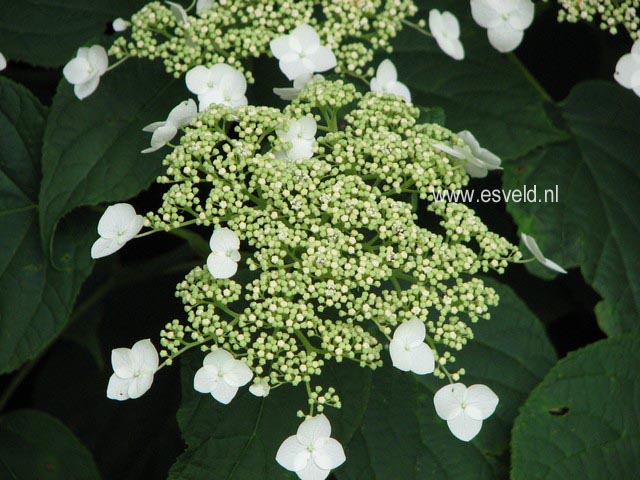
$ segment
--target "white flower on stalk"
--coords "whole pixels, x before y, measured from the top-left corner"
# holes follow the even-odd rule
[[[216,0],[198,0],[196,4],[196,13],[199,13],[204,10],[209,9],[213,6]],[[222,5],[224,2],[221,1]]]
[[[619,84],[628,89],[632,89],[636,95],[640,96],[640,40],[636,40],[632,48],[630,53],[626,54],[620,58],[616,65],[616,70],[614,76],[615,79]]]
[[[157,122],[152,123],[143,128],[143,131],[153,133],[151,140],[151,146],[140,153],[151,153],[161,148],[173,139],[180,129],[187,125],[197,116],[198,112],[197,106],[193,98],[182,102],[172,109],[165,121]]]
[[[395,331],[393,337],[389,345],[389,351],[392,361],[393,366],[403,371],[409,371],[421,375],[432,373],[435,368],[435,361],[433,353],[430,347],[424,342],[426,335],[426,329],[424,323],[416,317],[411,320],[403,323]]]
[[[463,60],[465,55],[464,48],[460,40],[460,27],[457,18],[451,13],[446,11],[441,13],[438,9],[432,9],[429,13],[429,30],[444,53],[456,60]]]
[[[170,10],[180,25],[181,24],[188,24],[189,17],[184,7],[177,3],[169,1],[164,2],[169,6]]]
[[[461,383],[447,385],[438,390],[434,397],[434,406],[439,417],[447,421],[448,426],[453,435],[459,439],[466,442],[470,441],[480,432],[483,421],[492,415],[498,405],[499,399],[495,393],[487,386],[479,384],[468,387]]]
[[[270,386],[267,378],[261,378],[259,379],[255,379],[253,384],[249,388],[250,393],[257,397],[266,397],[269,395],[271,387]]]
[[[116,18],[112,23],[112,27],[115,32],[121,32],[126,31],[131,24],[130,22],[125,20],[122,18]]]
[[[114,372],[110,378],[107,389],[107,397],[111,399],[123,401],[123,400],[139,398],[150,389],[159,364],[159,359],[157,351],[149,339],[144,339],[135,343],[131,349],[125,348],[119,348],[112,350],[111,361]]]
[[[299,427],[296,434],[287,438],[281,445],[276,456],[276,460],[282,467],[297,474],[301,480],[325,480],[329,475],[331,470],[336,468],[343,464],[346,459],[342,445],[336,440],[330,437],[331,433],[331,425],[324,414],[313,417],[307,417]]]
[[[210,393],[214,399],[226,405],[230,403],[237,393],[238,389],[251,381],[253,374],[249,367],[243,362],[234,358],[232,354],[225,350],[221,349],[217,349],[206,356],[203,361],[203,365],[196,373],[194,377],[194,389],[201,393]]]
[[[4,55],[0,52],[0,71],[4,70],[7,66],[7,61]]]
[[[240,240],[236,233],[227,228],[216,228],[213,233],[210,240],[210,247],[212,251],[207,260],[207,266],[210,273],[215,279],[226,279],[232,277],[236,272],[238,267],[238,263],[241,257],[239,252],[240,244]]]
[[[434,147],[457,158],[464,160],[463,166],[470,177],[478,178],[485,178],[490,170],[501,170],[501,159],[487,149],[481,147],[479,143],[471,132],[465,130],[458,133],[458,135],[464,142],[468,148],[457,146],[451,147],[440,143],[434,144]]]
[[[95,91],[99,84],[101,76],[107,71],[108,65],[108,56],[106,51],[101,45],[95,45],[91,47],[81,47],[78,51],[76,57],[69,61],[65,66],[63,70],[63,74],[66,80],[74,86],[74,92],[77,98],[81,100],[89,96]]]
[[[488,30],[488,38],[491,45],[500,52],[505,53],[516,49],[522,41],[525,30],[533,23],[535,7],[531,0],[471,0],[471,8],[473,18],[477,24]]]
[[[186,83],[187,87],[190,91],[198,96],[199,104],[199,110],[202,111],[212,104],[219,104],[234,108],[247,105],[248,101],[245,95],[247,88],[247,83],[244,74],[238,70],[224,63],[220,63],[211,67],[197,66],[188,71],[186,75]]]
[[[298,97],[300,93],[309,82],[313,81],[324,80],[323,76],[319,74],[313,74],[309,73],[298,76],[293,82],[293,87],[275,88],[273,90],[274,93],[279,96],[282,100],[289,101],[293,100]]]
[[[523,233],[520,237],[525,245],[538,261],[540,263],[547,268],[556,272],[565,274],[568,272],[556,263],[546,258],[541,251],[538,245],[536,240],[532,237]]]
[[[411,103],[411,94],[407,86],[397,80],[398,76],[397,71],[393,63],[389,60],[385,59],[379,65],[376,72],[376,76],[371,79],[370,88],[372,92],[394,94],[403,97],[407,102]]]
[[[91,258],[96,259],[101,258],[112,254],[122,248],[127,242],[135,237],[142,228],[144,223],[144,218],[136,213],[135,209],[130,204],[124,203],[119,203],[108,207],[103,214],[99,221],[97,230],[100,237],[93,244],[91,250]]]
[[[314,117],[304,117],[298,120],[294,120],[290,121],[287,130],[277,130],[276,132],[279,138],[292,145],[288,150],[277,152],[278,157],[290,161],[294,161],[312,158],[314,153],[315,136],[317,131],[317,125]]]
[[[301,76],[329,70],[337,66],[337,60],[331,49],[321,45],[317,32],[309,24],[301,24],[287,35],[276,38],[270,42],[271,53],[279,60],[279,67],[289,80],[293,80]]]

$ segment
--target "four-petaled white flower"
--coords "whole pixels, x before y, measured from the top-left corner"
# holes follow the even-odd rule
[[[463,60],[465,55],[464,48],[460,40],[460,27],[457,18],[451,13],[446,11],[441,13],[438,9],[432,9],[429,13],[429,28],[438,45],[444,53],[456,60]]]
[[[180,129],[189,124],[198,114],[198,110],[194,100],[190,99],[182,102],[172,109],[165,121],[157,122],[152,123],[143,128],[143,131],[153,133],[151,140],[151,146],[140,153],[148,153],[153,152],[161,148],[173,139]]]
[[[490,170],[501,170],[501,159],[487,149],[481,147],[479,143],[471,132],[467,131],[462,131],[457,134],[464,142],[468,148],[457,146],[451,147],[440,143],[434,144],[434,147],[457,158],[464,160],[463,166],[470,176],[476,178],[485,178]]]
[[[480,432],[483,421],[492,415],[498,405],[499,399],[495,393],[487,386],[479,384],[468,387],[461,383],[447,385],[438,390],[434,397],[434,406],[439,417],[447,421],[448,426],[453,435],[459,439],[466,442],[470,441]]]
[[[541,251],[538,245],[536,240],[532,237],[523,233],[522,232],[521,239],[525,245],[539,262],[544,266],[556,272],[565,274],[568,272],[556,263],[546,258]]]
[[[321,45],[317,32],[308,23],[297,26],[290,34],[276,38],[270,42],[271,53],[278,59],[281,71],[286,75],[289,80],[293,80],[301,76],[329,70],[337,66],[337,60],[331,49]]]
[[[624,87],[633,90],[636,95],[640,96],[640,40],[636,40],[632,48],[630,53],[626,54],[620,58],[616,65],[616,69],[614,77],[617,82]]]
[[[321,415],[306,418],[299,427],[296,434],[286,439],[281,445],[276,456],[276,461],[287,470],[295,472],[301,480],[325,480],[329,475],[331,470],[341,465],[346,459],[342,445],[336,440],[330,437],[331,433],[331,425],[325,415]]]
[[[144,218],[136,213],[135,209],[130,204],[124,203],[119,203],[108,207],[103,214],[99,221],[97,230],[100,237],[93,244],[91,250],[91,257],[95,259],[110,255],[120,249],[130,240],[135,237],[142,228],[144,223]]]
[[[212,104],[219,104],[234,108],[247,105],[248,101],[245,95],[247,88],[247,83],[244,74],[238,70],[224,63],[220,63],[211,67],[197,66],[187,72],[186,77],[186,83],[187,87],[190,91],[198,96],[199,104],[199,110],[202,111]]]
[[[524,31],[533,23],[535,7],[531,0],[471,0],[472,16],[476,23],[482,27],[487,29],[489,41],[494,48],[503,53],[510,52],[519,46],[524,36]]]
[[[106,51],[101,45],[95,45],[91,47],[81,47],[78,51],[76,57],[69,61],[65,66],[62,73],[69,83],[74,84],[74,94],[81,100],[89,96],[95,91],[99,84],[101,76],[107,71],[108,65],[108,56]]]
[[[227,228],[216,228],[213,233],[210,240],[210,247],[212,251],[207,260],[207,266],[210,273],[215,279],[226,279],[232,277],[236,272],[238,267],[238,263],[241,257],[239,252],[240,244],[240,240],[236,233]]]
[[[129,22],[122,18],[116,18],[112,23],[112,27],[115,32],[122,32],[128,29],[128,27],[132,24]]]
[[[313,74],[309,73],[298,76],[293,82],[293,87],[278,88],[274,88],[273,92],[277,95],[283,100],[288,101],[294,100],[300,93],[309,82],[313,81],[324,80],[323,76],[319,74]]]
[[[405,98],[407,102],[411,102],[411,94],[407,86],[397,80],[398,76],[397,71],[393,63],[389,60],[385,59],[379,65],[376,72],[376,76],[371,79],[370,88],[372,92],[394,94]]]
[[[430,347],[424,342],[426,335],[426,329],[424,323],[420,320],[415,318],[400,325],[395,331],[392,339],[389,345],[389,351],[392,361],[393,366],[403,371],[409,371],[421,375],[432,373],[435,367],[435,361],[433,353]]]
[[[4,55],[0,52],[0,71],[4,70],[7,66],[7,61]]]
[[[119,348],[112,350],[111,361],[114,372],[110,378],[107,389],[107,398],[123,401],[129,399],[135,399],[140,397],[150,389],[159,364],[159,359],[157,351],[149,339],[144,339],[135,343],[131,349],[125,348]]]
[[[181,24],[188,24],[188,19],[189,21],[188,15],[184,7],[177,3],[169,1],[164,2],[169,5],[170,10],[180,25]]]
[[[200,13],[202,11],[211,8],[214,4],[216,0],[197,0],[196,7],[196,13]],[[223,3],[225,2],[220,2]]]
[[[194,377],[194,386],[195,390],[201,393],[210,393],[214,399],[224,404],[229,404],[233,399],[237,393],[238,389],[251,381],[253,374],[249,367],[243,362],[234,358],[232,354],[225,350],[221,349],[217,349],[206,356],[203,361],[203,365],[196,373]]]
[[[257,397],[266,397],[269,395],[271,387],[270,386],[267,378],[261,378],[259,379],[255,379],[253,384],[249,388],[250,393]]]
[[[294,120],[290,121],[287,130],[277,130],[276,132],[279,138],[291,144],[291,146],[288,150],[277,152],[278,157],[290,161],[294,161],[312,158],[314,153],[315,136],[317,131],[317,125],[314,117],[304,117],[298,120]]]

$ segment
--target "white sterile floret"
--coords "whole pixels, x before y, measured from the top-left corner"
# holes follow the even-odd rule
[[[116,18],[112,23],[112,27],[115,32],[121,32],[126,31],[131,24],[130,22],[125,20],[122,18]]]
[[[385,59],[379,65],[376,72],[376,76],[371,79],[370,88],[372,92],[394,94],[403,97],[407,102],[411,102],[411,94],[407,86],[397,80],[398,76],[397,71],[393,63],[389,60]]]
[[[544,266],[556,272],[565,274],[568,272],[556,263],[546,258],[541,251],[538,245],[536,240],[532,237],[523,233],[521,234],[521,238],[524,244],[530,251],[534,255],[535,259],[539,262]]]
[[[241,257],[239,252],[240,244],[240,240],[236,233],[227,228],[216,228],[213,233],[210,240],[210,247],[212,251],[207,260],[207,266],[210,273],[215,279],[226,279],[232,277],[236,272],[238,267],[238,263]]]
[[[187,125],[197,116],[198,112],[197,106],[193,98],[182,102],[172,109],[165,121],[157,122],[152,123],[143,128],[143,131],[153,133],[151,140],[151,146],[140,153],[148,153],[156,151],[164,146],[173,139],[180,129]]]
[[[294,161],[312,158],[314,153],[315,136],[317,131],[317,125],[314,117],[304,117],[298,120],[293,120],[289,122],[287,130],[277,130],[276,132],[279,138],[292,145],[288,150],[276,152],[278,157],[290,161]]]
[[[209,9],[213,6],[216,0],[197,0],[196,7],[196,13],[199,13],[204,10]]]
[[[186,75],[186,83],[187,87],[190,91],[198,96],[199,104],[199,110],[202,111],[212,104],[219,104],[234,108],[247,105],[248,101],[245,95],[247,88],[247,82],[243,73],[236,69],[224,63],[220,63],[211,67],[197,66],[188,71]]]
[[[66,80],[74,86],[74,92],[77,98],[81,100],[89,96],[95,91],[99,84],[101,76],[107,71],[108,65],[108,56],[106,51],[101,45],[95,45],[91,47],[81,47],[78,51],[76,57],[69,61],[65,66],[63,70],[63,74]]]
[[[0,71],[4,70],[7,66],[7,61],[4,55],[0,52]]]
[[[620,58],[616,65],[616,69],[614,77],[617,82],[624,87],[633,90],[636,95],[640,96],[640,40],[636,40],[632,48],[630,53],[626,54]]]
[[[279,60],[280,69],[291,81],[302,75],[307,75],[332,69],[337,66],[337,60],[331,49],[321,45],[319,35],[309,24],[301,24],[287,35],[276,38],[270,42],[271,53]]]
[[[424,342],[426,335],[426,329],[424,323],[420,320],[415,318],[400,325],[395,331],[389,346],[389,351],[392,361],[393,366],[403,371],[409,371],[421,375],[432,373],[435,367],[435,361],[433,353],[430,347]]]
[[[91,257],[95,259],[107,256],[119,250],[130,240],[135,237],[142,228],[144,223],[144,218],[136,213],[135,209],[130,204],[124,203],[118,203],[107,208],[100,219],[98,225],[97,230],[100,237],[93,244],[91,250]]]
[[[492,415],[498,405],[499,399],[495,393],[487,386],[479,384],[468,387],[461,383],[447,385],[438,390],[434,397],[434,406],[439,417],[447,421],[448,426],[453,435],[459,439],[466,442],[470,441],[480,432],[483,421]]]
[[[188,15],[184,7],[177,3],[169,1],[164,2],[169,6],[170,10],[178,22],[184,24],[188,24]]]
[[[267,397],[270,392],[270,387],[267,378],[256,378],[252,384],[249,389],[250,393],[257,397]]]
[[[275,88],[273,90],[274,93],[279,96],[282,100],[289,101],[293,100],[298,97],[298,96],[303,89],[309,82],[314,81],[322,80],[325,78],[319,74],[313,74],[309,73],[298,76],[293,82],[293,87]]]
[[[159,356],[154,346],[148,338],[135,343],[131,349],[125,348],[119,348],[112,350],[111,361],[114,372],[110,378],[107,389],[107,397],[116,400],[136,399],[143,395],[151,387],[155,373],[159,365]]]
[[[524,31],[533,23],[535,7],[531,0],[471,0],[472,16],[476,23],[482,27],[487,29],[489,41],[494,48],[503,53],[510,52],[519,46],[524,36]]]
[[[340,466],[346,459],[343,447],[338,441],[330,437],[331,433],[331,425],[324,414],[313,417],[307,417],[299,427],[296,434],[286,439],[281,445],[276,456],[276,460],[281,466],[290,471],[295,472],[301,480],[325,480],[329,475],[331,470]]]
[[[485,178],[490,170],[501,170],[501,159],[487,149],[481,147],[479,143],[471,132],[465,130],[458,133],[459,138],[463,140],[467,147],[456,146],[452,147],[440,143],[434,144],[434,147],[448,154],[460,159],[464,160],[463,166],[470,177],[479,178]]]
[[[221,349],[217,349],[206,356],[203,361],[203,365],[196,373],[194,377],[194,389],[201,393],[210,393],[214,399],[224,404],[229,404],[233,399],[237,393],[238,389],[251,381],[253,374],[249,367],[243,362],[234,358],[232,354],[225,350]]]
[[[446,11],[441,13],[438,9],[434,9],[429,12],[429,28],[438,45],[443,51],[447,55],[457,60],[463,60],[465,55],[463,46],[460,40],[460,27],[457,18],[451,13]]]

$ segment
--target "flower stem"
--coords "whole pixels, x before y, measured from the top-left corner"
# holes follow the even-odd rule
[[[405,19],[401,20],[401,22],[407,26],[424,35],[428,37],[433,38],[433,37],[432,33],[426,30],[417,24]]]

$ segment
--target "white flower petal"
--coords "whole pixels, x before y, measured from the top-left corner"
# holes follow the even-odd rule
[[[163,126],[166,124],[166,121],[162,121],[158,122],[154,122],[150,124],[149,124],[142,129],[142,131],[147,132],[153,133],[154,131]]]
[[[218,375],[219,370],[217,367],[210,365],[204,365],[203,367],[199,368],[194,376],[193,386],[196,391],[202,393],[211,393],[213,386],[220,381],[220,377]]]
[[[197,116],[198,112],[197,106],[193,98],[182,102],[172,109],[167,118],[167,123],[172,123],[176,128],[181,128],[187,125]]]
[[[335,55],[330,48],[324,46],[320,46],[312,53],[306,56],[314,65],[313,72],[323,72],[331,69],[337,67],[337,60]]]
[[[296,472],[304,469],[310,461],[311,455],[306,446],[305,446],[300,443],[295,435],[294,435],[287,438],[280,446],[276,455],[276,461],[284,468],[290,471]]]
[[[444,11],[441,15],[441,20],[442,26],[447,33],[449,37],[454,38],[459,38],[460,34],[460,28],[459,23],[455,15],[448,11]]]
[[[497,50],[502,53],[510,52],[516,49],[520,44],[524,35],[524,31],[522,30],[515,29],[505,22],[502,22],[499,26],[488,29],[488,36],[490,44]]]
[[[131,357],[137,369],[144,372],[154,373],[158,369],[159,363],[159,358],[157,350],[150,339],[143,339],[134,344],[131,350]]]
[[[150,153],[158,150],[163,147],[174,138],[177,133],[177,128],[172,124],[167,123],[162,126],[154,130],[150,143],[151,146],[141,151],[141,153]]]
[[[271,51],[275,58],[280,59],[284,56],[290,52],[290,48],[289,39],[288,35],[284,35],[271,40],[270,47]]]
[[[406,321],[395,329],[393,337],[394,340],[398,340],[404,344],[417,345],[423,342],[426,336],[426,328],[423,322],[417,318],[413,318],[412,320]]]
[[[153,374],[144,373],[130,379],[129,384],[128,390],[128,394],[131,399],[136,399],[140,397],[149,390],[153,382],[154,376]]]
[[[376,71],[376,75],[375,77],[376,81],[383,85],[388,83],[397,81],[398,77],[397,75],[397,71],[394,64],[388,59],[386,59],[381,62]]]
[[[127,21],[122,18],[116,18],[112,23],[112,27],[115,32],[122,32],[128,29],[130,22]]]
[[[490,0],[471,0],[471,6],[472,16],[475,22],[480,26],[487,29],[499,25],[503,20],[500,12],[498,12],[494,6],[495,2]]]
[[[181,5],[177,3],[169,1],[164,2],[170,7],[170,10],[178,22],[179,23],[188,23],[188,16],[185,8]]]
[[[456,146],[457,147],[452,147],[445,145],[441,143],[433,144],[433,147],[450,155],[456,158],[463,159],[467,157],[467,153],[463,151],[460,147]]]
[[[317,466],[324,470],[331,470],[337,468],[345,462],[346,458],[342,445],[336,440],[332,438],[329,438],[319,443],[321,443],[312,453],[313,459]]]
[[[212,8],[214,6],[215,0],[198,0],[196,6],[196,13],[199,13],[204,10]]]
[[[130,204],[124,203],[119,203],[110,206],[106,209],[99,221],[97,229],[99,235],[104,238],[117,238],[121,232],[126,232],[129,236],[132,232],[135,237],[139,230],[133,232],[138,226],[142,217],[136,214],[135,210]],[[142,226],[140,223],[140,230]]]
[[[230,250],[239,250],[240,246],[240,241],[237,234],[228,228],[224,227],[220,227],[215,229],[211,236],[209,244],[212,251],[217,252],[226,252]]]
[[[307,24],[301,24],[294,29],[290,34],[294,39],[298,41],[305,51],[309,51],[316,47],[320,47],[320,40],[319,36],[313,27]]]
[[[225,382],[232,386],[237,387],[241,387],[245,385],[250,382],[253,377],[253,373],[249,367],[245,363],[240,360],[234,360],[232,364],[227,368],[223,377]]]
[[[285,101],[289,101],[293,100],[298,97],[302,89],[297,88],[287,87],[281,88],[273,88],[273,92],[283,100]]]
[[[397,95],[403,97],[407,102],[411,103],[411,95],[410,91],[407,86],[402,83],[397,81],[394,81],[387,84],[385,89],[387,93]]]
[[[432,350],[427,344],[423,343],[410,351],[410,369],[414,374],[423,375],[433,373],[435,368],[435,359]]]
[[[126,379],[133,377],[136,367],[134,360],[131,354],[131,349],[125,348],[112,349],[111,358],[111,363],[115,374],[121,378]]]
[[[534,3],[530,0],[515,0],[511,3],[514,3],[513,9],[511,10],[508,21],[513,28],[523,30],[527,29],[532,23],[534,19],[535,9]]]
[[[546,267],[551,269],[560,273],[568,273],[564,269],[554,262],[546,258],[541,251],[538,245],[536,240],[532,237],[523,233],[522,232],[521,239],[525,245],[539,262]]]
[[[214,351],[207,354],[203,360],[203,365],[215,366],[217,369],[222,370],[228,365],[235,361],[235,359],[232,354],[225,350],[220,348],[219,348]]]
[[[640,55],[630,53],[621,57],[617,63],[614,75],[615,80],[621,85],[626,88],[633,88],[632,79],[635,73],[640,72]],[[640,41],[633,45],[639,44],[640,44]]]
[[[471,440],[480,432],[482,425],[482,420],[476,420],[471,418],[463,413],[453,418],[446,421],[450,430],[455,437],[463,441],[467,442]]]
[[[130,398],[128,393],[129,387],[130,379],[123,379],[119,377],[114,373],[110,378],[108,383],[107,390],[107,398],[114,400],[124,401]]]
[[[555,271],[559,273],[566,274],[567,272],[566,270],[556,263],[548,259],[545,259],[545,260],[541,262],[541,264],[551,270]]]
[[[0,52],[0,71],[6,69],[7,65],[7,61],[4,55]]]
[[[89,47],[87,55],[89,62],[93,69],[97,70],[97,75],[99,76],[103,75],[106,71],[108,67],[108,56],[107,52],[103,46],[99,45],[94,45]]]
[[[125,245],[120,243],[115,239],[107,239],[100,237],[93,244],[91,250],[91,258],[96,259],[102,258],[111,255],[120,249]]]
[[[466,406],[465,414],[475,420],[485,420],[493,414],[499,402],[499,399],[495,393],[487,386],[479,384],[468,386],[465,400]]]
[[[211,394],[214,399],[223,404],[229,404],[237,394],[238,388],[234,386],[230,385],[224,381],[219,381],[212,386],[211,390]]]
[[[304,469],[296,472],[300,480],[324,480],[330,475],[330,470],[326,470],[319,468],[313,461],[309,461]]]
[[[438,416],[444,420],[449,420],[461,414],[462,410],[461,406],[464,401],[466,392],[466,386],[460,383],[456,383],[447,385],[446,385],[438,390],[434,396],[434,405]]]
[[[92,76],[92,75],[89,71],[92,67],[86,59],[75,57],[67,63],[63,69],[63,74],[68,82],[75,85],[87,82]]]
[[[206,67],[201,65],[193,68],[188,71],[185,77],[185,80],[188,90],[197,95],[203,94],[210,89],[209,84],[212,80],[210,70]]]
[[[82,100],[90,96],[97,88],[99,84],[100,77],[96,75],[91,78],[83,83],[76,84],[74,87],[74,93],[78,99]]]
[[[302,61],[298,58],[292,58],[291,59],[289,55],[285,55],[279,62],[279,67],[281,70],[289,80],[293,80],[299,76],[304,75],[308,75],[313,73],[313,69],[309,67]]]
[[[331,434],[331,425],[324,413],[313,417],[307,417],[297,430],[297,438],[300,443],[307,446],[313,445],[317,440],[329,438]]]
[[[392,365],[402,371],[411,371],[411,353],[405,347],[405,343],[398,340],[392,339],[389,345],[389,351],[392,361]]]
[[[250,393],[257,397],[267,397],[270,392],[270,386],[263,381],[259,381],[253,384],[249,388]]]

